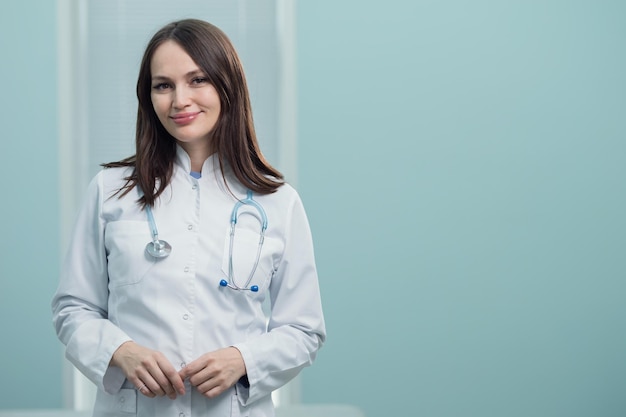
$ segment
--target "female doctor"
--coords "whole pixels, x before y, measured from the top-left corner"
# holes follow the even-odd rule
[[[300,197],[262,156],[256,140],[246,82],[238,56],[224,33],[207,22],[190,19],[167,24],[152,37],[143,56],[137,84],[138,108],[135,156],[109,164],[92,180],[79,215],[52,307],[54,324],[69,360],[99,388],[93,416],[274,416],[271,393],[312,363],[326,336],[310,230]],[[268,318],[262,306],[269,299]]]

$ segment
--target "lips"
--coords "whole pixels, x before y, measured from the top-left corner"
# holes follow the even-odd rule
[[[177,124],[182,125],[184,125],[190,123],[201,113],[199,112],[187,112],[185,113],[179,113],[169,117]]]

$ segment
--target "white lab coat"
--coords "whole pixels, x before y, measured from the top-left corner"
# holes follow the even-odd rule
[[[201,179],[190,177],[190,160],[185,151],[179,146],[171,184],[158,200],[153,210],[160,238],[172,244],[171,256],[156,260],[145,253],[145,245],[152,240],[146,214],[136,203],[139,193],[137,187],[121,199],[113,195],[124,183],[131,169],[117,168],[104,169],[92,180],[78,218],[58,287],[52,303],[54,324],[59,338],[66,346],[66,357],[98,387],[94,416],[243,416],[258,417],[274,415],[270,394],[298,374],[301,369],[311,364],[325,339],[325,328],[310,230],[300,198],[291,186],[283,185],[274,194],[253,196],[266,212],[268,223],[261,259],[250,285],[259,285],[259,292],[239,291],[220,286],[220,280],[228,278],[228,265],[230,218],[236,200],[225,187],[216,155],[204,162]],[[186,394],[173,401],[166,397],[147,398],[128,382],[119,368],[108,366],[112,355],[121,344],[130,340],[162,352],[177,370],[205,353],[229,346],[238,348],[244,359],[250,385],[248,389],[239,383],[216,399],[206,399],[186,382]],[[245,205],[239,213],[233,256],[234,274],[238,285],[244,285],[253,264],[257,248],[260,224],[255,210]],[[228,185],[237,198],[245,198],[246,190],[229,174]],[[267,297],[272,312],[266,317],[263,306]]]

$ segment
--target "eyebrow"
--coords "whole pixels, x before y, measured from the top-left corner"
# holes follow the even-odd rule
[[[185,74],[185,77],[191,77],[195,75],[203,75],[204,73],[202,70],[198,69],[197,70],[193,70]],[[154,75],[156,76],[152,76],[152,81],[157,81],[170,80],[170,77],[159,75]]]

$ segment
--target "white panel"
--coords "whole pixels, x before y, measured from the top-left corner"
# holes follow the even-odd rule
[[[256,128],[262,150],[271,163],[279,166],[277,129],[278,107],[278,43],[275,18],[275,0],[233,1],[219,0],[189,0],[167,1],[139,0],[127,1],[93,0],[88,2],[88,70],[89,176],[95,174],[99,164],[123,158],[134,153],[134,138],[137,105],[135,91],[139,65],[145,47],[154,32],[171,21],[191,17],[206,20],[221,28],[229,37],[240,54],[248,79]]]
[[[61,232],[61,249],[65,250],[77,206],[89,180],[98,170],[101,163],[122,159],[134,153],[134,138],[137,106],[135,86],[143,50],[154,32],[171,21],[183,18],[197,18],[209,21],[222,29],[234,44],[243,62],[250,91],[257,135],[263,152],[269,161],[285,174],[292,184],[296,179],[296,105],[294,0],[166,0],[57,0],[58,18],[59,104]],[[95,386],[64,360],[65,371],[64,383],[66,391],[64,406],[76,410],[91,410],[95,397]],[[300,385],[297,379],[273,394],[275,404],[293,404],[300,400]]]

